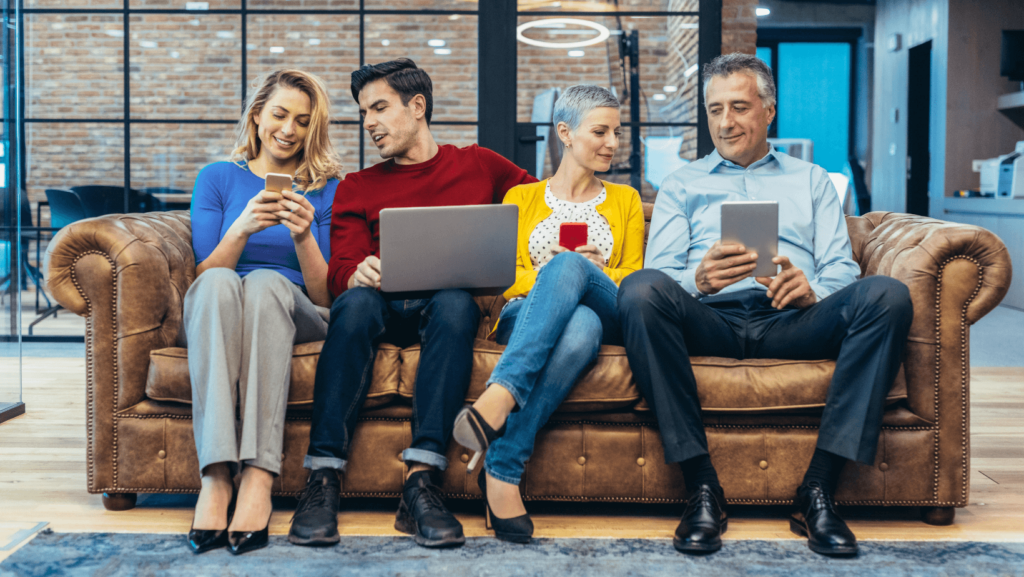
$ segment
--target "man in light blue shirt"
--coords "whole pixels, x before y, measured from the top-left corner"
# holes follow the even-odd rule
[[[831,359],[837,360],[823,411],[814,455],[796,494],[797,509],[790,527],[808,537],[810,549],[826,555],[855,555],[858,550],[856,538],[835,511],[833,497],[841,469],[850,460],[868,464],[874,463],[885,400],[900,365],[913,313],[908,288],[891,277],[874,276],[859,280],[859,266],[853,261],[847,228],[837,193],[823,168],[776,152],[767,141],[767,129],[775,115],[775,89],[770,69],[756,57],[743,54],[722,55],[704,67],[703,84],[710,132],[717,150],[671,174],[661,187],[652,218],[644,269],[622,281],[617,301],[627,353],[635,379],[657,416],[667,462],[680,462],[690,498],[673,543],[681,551],[703,553],[718,550],[727,524],[724,493],[709,455],[690,356],[710,356],[730,358]],[[758,255],[741,245],[721,243],[721,205],[727,201],[777,201],[780,227],[777,276],[752,278]]]

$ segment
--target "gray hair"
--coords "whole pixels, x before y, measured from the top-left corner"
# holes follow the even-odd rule
[[[590,112],[597,108],[605,107],[619,109],[621,104],[610,91],[599,86],[591,85],[575,85],[566,89],[556,101],[553,112],[553,122],[556,128],[560,122],[565,122],[571,131],[575,131]]]
[[[742,73],[756,78],[758,95],[764,107],[770,107],[776,105],[776,89],[771,69],[761,59],[749,54],[739,53],[732,53],[716,57],[710,62],[704,65],[702,76],[704,100],[706,104],[708,87],[712,78],[717,77],[725,78],[734,73]]]

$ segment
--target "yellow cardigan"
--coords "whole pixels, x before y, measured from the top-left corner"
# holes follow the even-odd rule
[[[607,220],[614,240],[613,249],[604,271],[616,284],[631,273],[642,268],[645,221],[641,202],[638,192],[630,186],[602,181],[607,193],[606,200],[595,208]],[[519,206],[516,282],[504,294],[506,299],[526,295],[533,287],[538,271],[533,268],[529,250],[529,238],[536,226],[553,213],[544,200],[547,180],[540,182],[516,186],[507,192],[503,204],[515,204]]]

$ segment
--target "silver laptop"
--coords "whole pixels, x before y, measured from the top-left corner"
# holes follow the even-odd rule
[[[392,208],[381,210],[379,220],[380,234],[381,290],[387,292],[438,290],[449,288],[472,289],[506,289],[515,282],[518,217],[518,205],[475,205],[471,206]]]

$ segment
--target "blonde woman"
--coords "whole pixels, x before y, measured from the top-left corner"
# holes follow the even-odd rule
[[[204,168],[197,178],[190,208],[197,277],[184,298],[184,322],[193,400],[193,424],[202,485],[188,542],[195,554],[226,545],[234,555],[265,546],[272,508],[270,488],[280,469],[293,344],[325,339],[331,300],[326,283],[331,210],[341,166],[328,137],[329,100],[322,80],[299,70],[282,70],[267,75],[253,94],[238,125],[238,136],[231,162],[218,162]],[[294,190],[281,193],[264,189],[267,173],[292,175]],[[238,493],[234,495],[233,476],[241,469]]]

